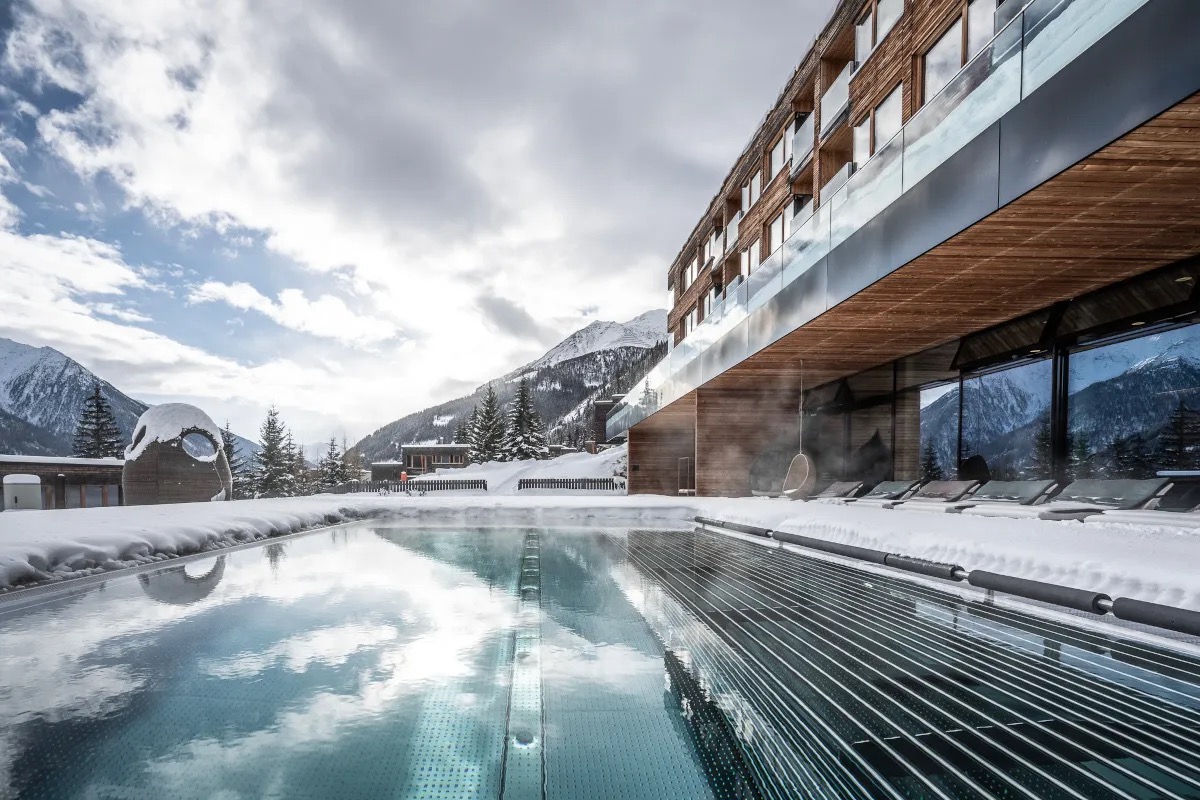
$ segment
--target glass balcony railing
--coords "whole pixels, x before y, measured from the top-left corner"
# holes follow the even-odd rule
[[[848,164],[823,186],[820,207],[808,205],[792,218],[790,237],[736,289],[729,289],[719,311],[698,327],[650,373],[658,406],[667,404],[697,388],[698,377],[683,381],[676,374],[716,341],[795,280],[1036,89],[1149,0],[1111,0],[1098,4],[1090,0],[1032,0],[936,95],[905,123],[901,131],[851,172]],[[615,408],[607,427],[611,438],[654,411],[628,405],[632,399]],[[849,71],[844,71],[822,99],[822,122],[830,121],[841,109],[835,90]],[[801,160],[801,147],[794,148],[795,161]]]
[[[855,62],[851,61],[847,63],[842,71],[833,81],[823,95],[820,101],[820,107],[822,123],[821,134],[826,135],[838,119],[849,103],[849,82],[854,70]]]
[[[810,113],[800,125],[793,135],[792,144],[792,169],[797,170],[805,163],[814,149],[815,138],[814,125],[816,116]]]

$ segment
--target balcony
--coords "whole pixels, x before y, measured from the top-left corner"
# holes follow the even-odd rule
[[[809,113],[793,135],[792,142],[792,174],[797,173],[808,161],[813,151],[815,142],[815,115]]]
[[[905,197],[914,187],[945,164],[959,177],[962,167],[945,163],[986,141],[989,148],[998,148],[997,123],[1013,118],[1009,113],[1137,11],[1157,0],[1112,0],[1100,6],[1088,0],[1032,0],[956,76],[868,160],[854,168],[847,165],[824,184],[819,208],[807,203],[792,219],[790,237],[732,293],[740,298],[694,330],[683,343],[651,372],[651,382],[661,405],[672,403],[810,319],[794,306],[810,304],[810,299],[791,291],[786,305],[776,296],[805,276],[883,212]],[[653,410],[618,406],[607,422],[610,439],[648,416]],[[957,214],[957,208],[938,205],[938,195],[917,195],[924,219]],[[1003,203],[1021,195],[993,181],[980,191],[990,194],[990,204]],[[836,114],[845,100],[834,93],[845,72],[822,99],[822,118],[829,121],[828,108]],[[816,314],[845,299],[820,289],[822,297],[810,298]],[[1044,157],[1043,153],[1015,152],[1010,157],[1023,164]],[[1080,151],[1062,169],[1095,150],[1081,139]],[[1113,125],[1132,125],[1118,107],[1112,112]],[[983,151],[993,166],[1000,155],[995,149]],[[760,326],[777,326],[761,336],[749,333]],[[905,257],[898,254],[886,270],[901,267]],[[777,320],[784,315],[790,328],[779,329]],[[944,239],[932,239],[922,245],[926,250]],[[1144,25],[1150,8],[1138,17]],[[1035,125],[1048,125],[1039,116]]]
[[[822,138],[828,134],[841,120],[848,111],[849,107],[849,82],[854,70],[855,62],[851,61],[847,63],[843,69],[826,90],[820,101],[820,109],[822,122],[821,133]]]

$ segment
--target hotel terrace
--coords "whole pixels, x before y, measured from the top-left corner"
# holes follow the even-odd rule
[[[841,0],[728,174],[668,270],[670,351],[651,373],[645,387],[626,396],[607,418],[607,437],[629,442],[629,490],[638,493],[750,494],[754,469],[773,449],[784,456],[797,452],[803,386],[803,445],[822,479],[916,479],[924,461],[940,464],[947,476],[981,460],[993,476],[1067,478],[1086,468],[1110,478],[1132,469],[1123,453],[1148,446],[1152,432],[1120,428],[1150,404],[1190,411],[1200,405],[1194,382],[1148,393],[1106,386],[1111,408],[1085,402],[1088,382],[1117,379],[1103,365],[1182,348],[1200,356],[1200,310],[1200,59],[1200,2],[1180,0]]]

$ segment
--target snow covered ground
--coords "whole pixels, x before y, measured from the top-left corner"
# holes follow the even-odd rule
[[[1200,611],[1200,531],[1158,526],[967,517],[931,512],[903,512],[841,504],[802,503],[766,498],[685,498],[577,493],[548,496],[514,491],[518,477],[606,477],[625,451],[616,448],[596,457],[575,453],[550,461],[487,465],[446,472],[453,477],[487,477],[489,493],[432,493],[422,496],[360,494],[202,504],[0,513],[0,590],[22,584],[67,578],[160,560],[345,521],[370,518],[437,524],[586,524],[690,526],[697,514],[830,540],[1087,589]]]

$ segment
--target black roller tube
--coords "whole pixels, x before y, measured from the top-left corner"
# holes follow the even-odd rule
[[[934,577],[954,581],[961,581],[965,576],[965,571],[961,566],[914,557],[895,554],[888,554],[884,562],[887,566]]]
[[[1172,630],[1177,632],[1200,636],[1200,612],[1172,607],[1128,598],[1117,598],[1112,605],[1112,613],[1117,617],[1124,620]]]
[[[885,564],[889,554],[882,551],[833,542],[780,531],[771,531],[771,537],[779,541],[797,545],[842,556],[866,561],[879,564]]]
[[[763,537],[769,537],[772,532],[768,529],[740,523],[719,520],[698,516],[694,518],[696,523],[703,525],[708,525],[751,535]]]
[[[1109,596],[1101,593],[1073,588],[979,570],[969,572],[968,582],[975,586],[1087,612],[1101,614],[1106,613],[1101,601],[1110,601]]]

